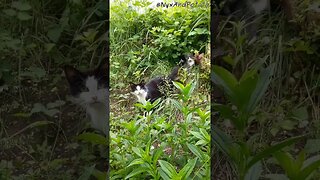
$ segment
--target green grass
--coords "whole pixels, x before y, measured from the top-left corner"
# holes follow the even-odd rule
[[[89,127],[84,110],[74,105],[66,98],[69,93],[68,85],[63,76],[61,65],[71,64],[83,70],[97,65],[100,60],[105,59],[106,43],[105,32],[106,22],[106,1],[89,2],[81,1],[31,1],[0,1],[0,52],[1,56],[0,65],[0,78],[6,81],[0,92],[0,145],[0,179],[72,179],[88,175],[93,166],[103,172],[107,169],[106,151],[88,142],[83,142],[77,139],[77,134],[85,127]]]
[[[110,125],[111,142],[110,147],[110,179],[123,179],[127,178],[136,179],[146,178],[159,179],[186,178],[205,179],[210,177],[210,101],[209,95],[210,91],[209,72],[210,67],[194,69],[191,75],[184,77],[181,70],[180,77],[184,82],[179,86],[175,87],[175,93],[171,94],[167,98],[163,98],[158,102],[144,106],[136,103],[136,99],[130,92],[130,83],[137,83],[143,80],[148,81],[155,77],[168,75],[175,64],[179,62],[178,56],[196,50],[206,52],[205,61],[210,64],[210,55],[208,47],[208,18],[203,15],[209,12],[204,8],[187,9],[183,8],[173,8],[165,11],[151,10],[144,15],[140,15],[127,9],[126,4],[117,3],[111,4],[111,26],[110,30],[111,42],[110,64],[111,62],[110,81],[111,85],[110,100],[111,104]],[[179,91],[178,87],[189,93],[182,95]],[[202,33],[193,30],[196,28],[202,29]],[[194,31],[194,35],[187,36],[190,32]],[[154,109],[150,110],[154,105]]]
[[[320,148],[311,148],[310,143],[319,141],[319,96],[318,98],[320,73],[315,69],[319,69],[319,57],[317,52],[319,45],[315,44],[313,38],[317,37],[316,32],[318,28],[310,21],[306,21],[310,16],[311,12],[306,10],[306,1],[295,1],[295,16],[290,25],[280,13],[265,14],[258,28],[259,34],[253,43],[249,41],[243,33],[244,28],[237,23],[232,23],[224,28],[217,38],[222,42],[219,46],[232,51],[224,60],[215,61],[224,61],[229,65],[228,70],[233,74],[229,75],[219,68],[213,68],[216,85],[214,89],[220,88],[226,94],[227,98],[223,105],[215,104],[216,109],[220,115],[215,126],[225,131],[221,133],[230,138],[230,143],[220,143],[218,137],[215,141],[214,158],[218,163],[214,165],[215,178],[231,179],[229,177],[237,177],[244,180],[244,171],[253,178],[268,178],[273,179],[277,176],[296,178],[302,178],[302,174],[298,174],[302,168],[297,166],[295,170],[288,167],[292,162],[280,158],[286,158],[281,151],[288,153],[296,159],[300,152],[300,159],[296,162],[305,160],[302,155],[304,150],[306,158],[317,160]],[[305,135],[303,140],[297,141],[294,145],[290,145],[279,152],[275,151],[268,156],[261,159],[261,164],[257,163],[254,170],[245,171],[246,164],[250,159],[249,157],[259,154],[272,145],[300,135]],[[244,113],[242,108],[253,102],[243,96],[254,97],[255,93],[245,94],[259,87],[254,83],[257,76],[261,76],[262,84],[269,86],[257,106],[249,113]],[[264,67],[270,67],[272,71],[271,81],[264,80],[262,71]],[[308,174],[313,179],[319,179],[319,168],[316,168],[313,174]],[[232,88],[232,76],[240,81]],[[225,152],[224,145],[235,151]],[[313,14],[315,19],[320,16]],[[223,173],[222,169],[229,169]],[[277,174],[271,178],[270,174]],[[258,74],[252,73],[258,70]],[[253,80],[246,82],[248,78]]]

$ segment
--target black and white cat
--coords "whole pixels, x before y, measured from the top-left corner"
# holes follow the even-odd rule
[[[193,55],[191,54],[186,54],[180,57],[180,62],[178,63],[178,67],[179,66],[183,67],[187,69],[191,69],[192,67],[196,65],[197,62],[195,60]]]
[[[108,67],[108,63],[103,63],[93,70],[82,72],[68,65],[64,67],[64,71],[67,79],[69,83],[70,89],[71,94],[75,103],[80,105],[86,109],[86,113],[90,116],[92,127],[106,134],[107,134],[107,125],[108,121],[107,120],[109,109],[108,96],[109,98],[109,86]]]
[[[182,57],[180,57],[180,63],[179,61],[178,65],[189,70],[190,69],[194,67],[194,66],[198,66],[201,65],[202,61],[204,57],[204,53],[199,54],[199,53],[195,54],[187,54]]]
[[[164,95],[161,91],[161,86],[163,86],[167,83],[171,84],[173,80],[174,81],[175,81],[178,75],[178,72],[180,67],[179,66],[175,66],[177,67],[174,67],[170,75],[166,77],[157,77],[152,79],[147,83],[146,83],[143,81],[137,84],[132,83],[131,86],[132,93],[137,97],[138,102],[143,103],[141,104],[146,104],[147,101],[153,102]]]

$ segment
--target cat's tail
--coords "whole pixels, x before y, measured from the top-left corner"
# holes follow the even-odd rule
[[[177,76],[178,78],[178,74],[180,67],[179,66],[175,66],[172,70],[169,76],[168,75],[168,79],[172,81],[176,80]]]

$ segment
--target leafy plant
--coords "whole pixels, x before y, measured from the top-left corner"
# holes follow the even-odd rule
[[[298,137],[289,138],[281,142],[271,146],[265,149],[258,153],[254,154],[254,152],[250,151],[250,145],[247,143],[234,141],[231,137],[224,133],[222,131],[215,127],[212,132],[213,142],[222,152],[226,154],[228,158],[233,161],[235,167],[237,170],[239,180],[248,179],[257,179],[261,176],[262,168],[261,161],[267,157],[292,144],[295,143],[302,138],[302,136]]]
[[[245,128],[247,127],[249,118],[257,106],[266,91],[271,79],[270,79],[273,70],[273,66],[269,66],[268,68],[261,70],[260,74],[257,73],[257,70],[249,70],[245,72],[242,76],[239,81],[235,77],[235,76],[225,69],[221,67],[217,66],[213,66],[213,72],[211,78],[214,83],[221,88],[222,88],[228,98],[232,104],[236,107],[236,112],[230,107],[232,106],[217,104],[213,107],[221,113],[221,115],[231,120],[234,125],[240,132],[244,132]]]
[[[309,179],[309,178],[315,170],[319,169],[320,165],[320,156],[318,155],[313,156],[307,159],[306,158],[306,154],[304,150],[302,150],[298,155],[296,159],[293,158],[292,155],[287,152],[281,151],[275,152],[273,155],[279,163],[281,167],[285,170],[287,177],[291,180]],[[282,175],[278,174],[271,174],[273,175],[269,175],[269,177],[279,177]]]
[[[160,168],[160,173],[161,177],[165,180],[171,180],[169,179],[179,180],[186,179],[190,175],[194,168],[197,161],[197,158],[190,160],[178,173],[173,166],[169,163],[165,161],[161,160],[159,160]]]

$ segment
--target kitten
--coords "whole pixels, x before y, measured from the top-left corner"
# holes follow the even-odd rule
[[[164,95],[161,91],[161,87],[165,85],[167,83],[171,84],[172,82],[176,80],[178,73],[180,67],[179,66],[175,66],[177,67],[174,67],[171,73],[168,77],[157,77],[151,80],[147,83],[146,83],[143,81],[138,84],[131,84],[132,93],[137,97],[138,102],[143,103],[141,104],[146,104],[147,101],[153,102]]]
[[[86,72],[82,72],[68,65],[64,67],[64,71],[67,79],[69,83],[71,95],[72,95],[75,103],[80,105],[86,109],[86,113],[90,116],[92,127],[106,134],[107,134],[107,120],[109,109],[108,103],[109,89],[108,64],[106,63],[104,64],[100,64],[96,69]]]
[[[192,54],[188,54],[184,55],[184,58],[180,58],[180,61],[178,65],[179,65],[187,69],[190,69],[195,66],[201,65],[202,61],[204,57],[204,53],[199,54],[198,52],[197,54],[193,55]]]

